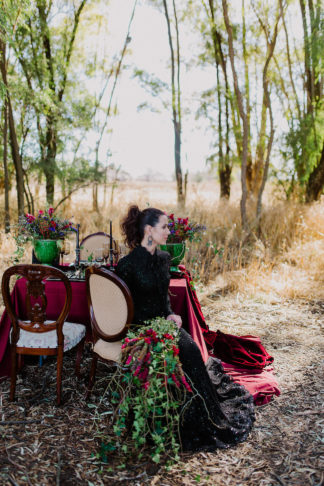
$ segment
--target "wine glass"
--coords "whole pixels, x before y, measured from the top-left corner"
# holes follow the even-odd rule
[[[94,250],[94,254],[95,262],[99,263],[99,266],[104,260],[104,252],[103,248],[97,248]]]
[[[109,243],[104,243],[103,246],[103,257],[105,261],[106,266],[107,265],[108,259],[110,252],[110,247]]]
[[[64,239],[65,240],[60,240],[59,245],[60,260],[59,264],[62,265],[63,265],[64,261],[64,255],[68,255],[70,252],[70,243],[69,241]]]
[[[70,242],[68,240],[64,240],[63,243],[62,250],[61,248],[62,256],[62,264],[63,266],[63,261],[64,255],[69,255],[70,253]]]

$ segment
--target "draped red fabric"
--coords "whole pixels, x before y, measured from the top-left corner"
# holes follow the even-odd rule
[[[237,336],[217,331],[210,330],[204,318],[199,301],[193,286],[192,278],[190,274],[183,265],[179,265],[180,272],[172,272],[172,278],[186,278],[188,294],[192,304],[192,308],[198,321],[208,350],[210,355],[215,357],[221,359],[225,372],[231,376],[233,380],[244,386],[252,395],[256,405],[263,405],[269,402],[274,395],[280,395],[279,387],[275,377],[273,368],[268,366],[273,362],[274,358],[268,353],[262,344],[260,338],[256,336]]]
[[[270,356],[262,344],[260,338],[256,336],[246,335],[248,336],[237,336],[223,333],[218,330],[216,332],[210,331],[204,335],[207,339],[209,338],[213,346],[213,354],[220,359],[225,361],[228,363],[237,364],[245,368],[249,368],[262,370],[266,366],[273,362],[274,358]]]
[[[267,404],[272,399],[274,395],[279,396],[280,392],[277,381],[274,375],[273,367],[264,368],[262,371],[258,370],[248,369],[222,362],[223,367],[225,372],[232,377],[233,381],[237,382],[244,386],[251,394],[253,396],[255,405],[259,406]]]
[[[181,273],[173,272],[171,277],[186,278],[188,290],[195,313],[203,332],[204,339],[211,354],[227,363],[236,364],[245,368],[262,369],[273,362],[273,357],[270,356],[262,344],[260,338],[256,336],[237,336],[224,333],[220,331],[211,331],[206,323],[195,291],[192,284],[192,279],[190,274],[183,265],[179,265]]]

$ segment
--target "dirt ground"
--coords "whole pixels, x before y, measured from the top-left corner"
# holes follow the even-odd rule
[[[256,424],[247,441],[233,448],[212,453],[182,454],[180,462],[170,468],[153,464],[148,461],[126,461],[121,458],[104,463],[98,458],[102,432],[108,434],[109,412],[100,398],[107,382],[107,370],[101,365],[95,390],[89,402],[84,399],[90,362],[90,351],[86,351],[83,363],[83,378],[79,381],[73,376],[74,352],[64,355],[63,402],[61,407],[55,407],[55,359],[47,359],[41,369],[35,361],[26,366],[17,386],[17,401],[13,404],[8,401],[9,380],[0,382],[1,401],[0,406],[0,485],[97,485],[155,485],[159,486],[202,485],[247,485],[268,486],[273,485],[319,486],[324,484],[323,461],[324,392],[323,375],[323,338],[321,334],[324,317],[324,301],[276,300],[270,303],[257,298],[250,298],[232,294],[220,297],[212,293],[205,298],[203,310],[211,328],[239,335],[250,334],[259,335],[268,351],[275,358],[274,365],[282,394],[270,403],[256,410]]]

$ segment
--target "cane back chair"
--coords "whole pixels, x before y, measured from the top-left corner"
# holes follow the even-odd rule
[[[93,266],[86,270],[86,283],[88,304],[93,336],[93,355],[87,397],[91,391],[94,382],[98,358],[110,364],[119,363],[121,356],[121,350],[122,340],[126,334],[133,317],[133,301],[129,289],[123,281],[111,271]]]
[[[92,255],[94,255],[96,249],[104,248],[102,247],[108,244],[110,247],[110,235],[106,233],[102,232],[98,232],[86,236],[81,242],[80,247],[80,260],[86,260]],[[112,245],[113,251],[114,263],[118,263],[119,252],[120,254],[118,242],[112,238]]]
[[[10,339],[11,353],[11,376],[10,401],[14,401],[15,395],[17,368],[17,355],[21,360],[21,355],[34,355],[38,356],[57,355],[57,380],[56,389],[58,406],[61,402],[61,390],[63,353],[78,345],[75,373],[79,376],[80,370],[80,363],[85,337],[86,327],[82,324],[65,322],[70,310],[72,296],[71,283],[62,271],[49,266],[29,264],[11,266],[4,272],[2,280],[2,293],[5,306],[12,324]],[[47,298],[45,292],[45,282],[46,278],[54,278],[62,281],[66,291],[64,306],[56,321],[46,319]],[[26,279],[26,311],[27,319],[23,319],[17,312],[10,296],[10,277],[17,275]]]

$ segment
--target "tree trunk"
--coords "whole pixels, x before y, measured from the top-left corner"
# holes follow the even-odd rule
[[[221,46],[221,37],[218,35],[215,22],[215,13],[213,0],[209,0],[210,15],[211,21],[211,35],[213,43],[213,51],[216,70],[217,93],[218,111],[218,169],[220,184],[220,199],[224,198],[229,199],[230,195],[231,175],[232,166],[229,161],[229,154],[230,150],[229,145],[229,110],[228,93],[225,94],[225,108],[226,112],[225,115],[226,121],[225,156],[223,148],[224,143],[222,115],[221,94],[221,89],[219,71],[219,66],[221,62],[225,81],[226,91],[227,89],[227,74],[226,65]]]
[[[98,182],[95,182],[92,187],[93,188],[92,193],[92,210],[95,212],[99,212],[98,197]]]
[[[244,108],[242,96],[238,83],[238,79],[235,64],[235,60],[233,42],[233,36],[232,27],[229,20],[227,0],[222,0],[223,13],[228,39],[229,54],[232,70],[235,92],[239,111],[243,126],[243,142],[241,164],[241,177],[242,195],[240,204],[242,227],[247,230],[246,200],[247,198],[246,171],[247,166],[248,144],[248,125],[247,116]]]
[[[246,108],[246,112],[248,128],[248,143],[247,166],[246,170],[247,182],[247,188],[248,194],[253,193],[253,166],[251,144],[251,128],[250,124],[251,114],[250,98],[249,79],[249,68],[248,55],[246,45],[246,33],[245,10],[245,2],[246,1],[242,0],[242,45],[243,49],[244,71],[244,82],[245,90]]]
[[[3,111],[4,115],[3,136],[3,157],[4,179],[5,201],[5,219],[4,217],[5,232],[8,233],[10,232],[10,223],[9,200],[9,178],[7,160],[8,135],[8,115],[7,104],[7,100],[5,97],[4,102],[4,106]]]
[[[173,1],[173,7],[176,29],[176,38],[177,60],[175,57],[171,31],[171,26],[167,4],[167,0],[163,0],[164,11],[167,24],[168,36],[171,58],[171,77],[172,99],[172,111],[174,131],[174,146],[175,168],[175,172],[177,188],[177,201],[180,208],[184,207],[185,203],[181,165],[181,114],[180,81],[180,55],[179,36],[176,9],[174,0]],[[176,74],[176,69],[177,71],[177,77]]]
[[[309,177],[306,188],[306,202],[310,202],[318,200],[323,192],[324,186],[324,141],[319,161],[317,165],[312,172]]]
[[[305,82],[307,94],[307,112],[312,114],[313,108],[312,102],[314,99],[314,86],[312,81],[311,62],[311,58],[309,38],[307,23],[305,2],[304,0],[300,0],[300,6],[302,18],[304,39],[305,71],[306,78]]]
[[[6,49],[6,45],[0,38],[0,66],[2,78],[4,84],[7,90],[6,97],[7,100],[9,128],[12,157],[14,163],[16,175],[17,198],[18,210],[18,214],[21,215],[24,213],[24,195],[23,172],[22,164],[19,149],[12,108],[10,96],[8,89],[7,74]]]
[[[232,168],[228,165],[224,165],[223,167],[219,166],[219,170],[220,188],[221,189],[220,196],[221,199],[229,199],[230,197],[231,185],[231,174]]]
[[[48,206],[53,206],[54,202],[55,179],[56,165],[57,139],[57,132],[55,124],[54,115],[50,114],[47,118],[46,146],[46,157],[44,161],[44,171],[46,182],[46,196]]]

